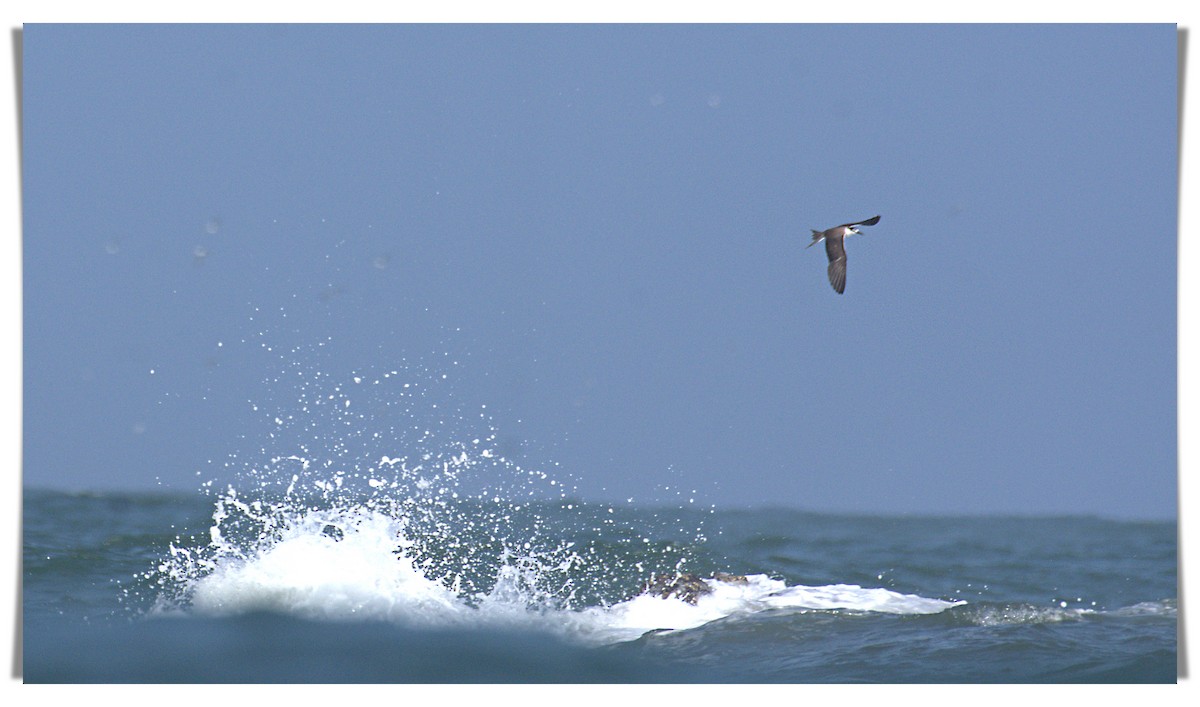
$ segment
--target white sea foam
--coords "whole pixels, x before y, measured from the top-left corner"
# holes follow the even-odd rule
[[[329,524],[323,514],[314,514],[283,533],[280,540],[248,559],[229,556],[218,562],[212,572],[196,579],[190,589],[190,604],[194,611],[204,614],[239,613],[258,610],[292,613],[308,618],[329,619],[366,618],[400,620],[413,624],[439,624],[457,617],[459,603],[454,594],[423,576],[406,557],[396,554],[400,523],[377,513],[366,513],[361,517],[344,520],[336,526]],[[324,528],[337,528],[338,536],[328,532]]]
[[[593,515],[566,498],[574,489],[540,470],[525,470],[496,450],[498,434],[484,413],[453,408],[422,384],[400,380],[397,370],[376,377],[360,370],[340,379],[305,367],[297,356],[286,363],[298,388],[269,414],[272,453],[260,446],[263,462],[249,463],[233,455],[238,481],[217,495],[212,526],[206,538],[178,542],[146,579],[161,587],[153,612],[222,615],[266,611],[324,620],[379,620],[417,627],[496,627],[550,631],[579,641],[607,643],[635,639],[652,630],[688,630],[727,617],[769,611],[862,611],[915,614],[943,611],[957,603],[850,585],[791,586],[765,575],[750,575],[743,584],[707,580],[711,590],[693,604],[621,589],[652,571],[685,566],[688,552],[676,541],[659,543],[631,528],[619,528],[611,506]],[[669,535],[703,543],[702,528],[673,526]],[[358,397],[351,407],[343,391],[352,387]],[[536,506],[551,499],[559,506]]]
[[[494,585],[489,591],[471,596],[451,589],[445,581],[429,576],[403,551],[408,545],[403,521],[374,510],[358,509],[347,511],[313,511],[278,524],[274,538],[248,553],[223,546],[215,553],[178,552],[175,574],[183,589],[176,603],[158,607],[212,616],[267,611],[323,620],[383,620],[414,627],[483,627],[547,631],[584,642],[605,643],[633,640],[651,631],[684,631],[722,618],[768,611],[819,611],[840,610],[902,614],[932,614],[965,602],[951,602],[854,585],[796,586],[760,574],[747,576],[744,584],[705,579],[711,590],[692,605],[680,599],[641,594],[613,604],[572,608],[541,587],[547,570],[568,571],[566,566],[547,567],[545,558],[511,554],[497,559]],[[217,529],[211,534],[217,544],[228,543]],[[254,506],[238,501],[237,508],[254,512]],[[228,517],[229,509],[218,510],[218,521]],[[575,555],[559,563],[576,561]]]
[[[795,611],[822,611],[839,610],[901,614],[926,614],[937,613],[966,602],[953,602],[901,594],[880,588],[866,588],[844,584],[814,587],[799,585],[788,586],[781,580],[759,574],[746,576],[746,583],[733,583],[710,579],[704,580],[712,591],[699,597],[694,605],[674,597],[665,598],[649,594],[643,594],[609,607],[587,611],[595,619],[590,631],[613,640],[631,640],[651,631],[674,631],[691,629],[726,617],[785,609]]]
[[[1121,616],[1177,616],[1177,601],[1173,599],[1164,600],[1149,602],[1140,602],[1131,606],[1120,608],[1110,613]]]
[[[979,606],[964,618],[971,623],[982,626],[996,626],[1016,624],[1028,624],[1059,623],[1069,621],[1075,621],[1098,612],[1092,609],[1036,606],[1027,604],[1013,604],[1015,605]]]

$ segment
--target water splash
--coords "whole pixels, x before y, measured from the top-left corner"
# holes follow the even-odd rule
[[[742,587],[716,582],[713,591],[694,603],[638,594],[638,588],[650,575],[683,572],[704,561],[705,527],[690,492],[675,514],[578,501],[575,487],[555,475],[507,459],[497,443],[499,433],[484,407],[464,406],[455,399],[443,373],[417,364],[333,374],[316,366],[323,343],[280,352],[263,341],[260,346],[279,357],[284,371],[268,379],[263,399],[247,402],[264,427],[245,436],[251,448],[231,454],[219,467],[232,479],[220,485],[212,478],[201,486],[213,499],[212,523],[205,534],[175,540],[166,557],[139,579],[154,592],[149,615],[216,615],[268,611],[326,620],[380,620],[424,627],[493,626],[545,630],[590,643],[632,640],[648,631],[688,629],[737,612],[849,609],[931,614],[956,604],[847,585],[796,588],[764,575],[751,575]]]
[[[632,528],[619,530],[614,506],[580,504],[573,485],[543,470],[526,468],[502,453],[498,431],[485,406],[471,407],[458,402],[445,372],[403,362],[383,370],[358,369],[335,375],[321,366],[326,340],[285,350],[268,343],[265,335],[257,346],[278,359],[279,371],[265,379],[260,399],[246,401],[261,426],[245,434],[246,446],[216,466],[227,481],[206,480],[201,489],[213,498],[212,524],[206,533],[173,542],[167,557],[140,579],[156,589],[151,613],[213,613],[271,610],[338,619],[361,617],[396,620],[412,614],[445,622],[466,612],[498,616],[507,611],[561,611],[623,599],[643,572],[686,566],[695,537],[684,543],[652,541]],[[629,552],[614,552],[613,544],[629,546]]]

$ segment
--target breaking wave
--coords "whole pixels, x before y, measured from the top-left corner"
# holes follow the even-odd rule
[[[704,515],[691,506],[676,513],[577,501],[573,486],[544,471],[526,469],[506,456],[484,406],[468,412],[440,387],[446,377],[423,370],[353,371],[338,377],[295,363],[305,357],[287,356],[284,373],[270,381],[280,400],[249,403],[267,428],[250,453],[235,453],[221,466],[235,476],[231,483],[204,482],[202,489],[213,497],[212,523],[206,534],[176,538],[167,555],[140,579],[153,590],[149,615],[226,615],[263,611],[327,620],[382,620],[419,628],[484,627],[544,630],[591,644],[633,640],[651,631],[690,629],[728,616],[769,611],[850,611],[932,615],[962,603],[852,585],[795,586],[759,573],[732,581],[696,577],[708,588],[692,600],[642,591],[650,578],[691,572],[706,561]]]

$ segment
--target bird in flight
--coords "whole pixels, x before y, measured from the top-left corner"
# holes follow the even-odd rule
[[[828,276],[830,283],[835,291],[840,294],[844,293],[846,274],[846,255],[843,242],[847,236],[860,233],[856,226],[872,226],[879,222],[881,216],[877,215],[866,220],[839,225],[824,231],[818,231],[812,228],[812,242],[806,247],[810,247],[824,239],[827,256],[829,260],[828,271]]]

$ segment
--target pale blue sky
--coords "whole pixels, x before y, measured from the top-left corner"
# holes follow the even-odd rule
[[[776,504],[825,511],[1089,513],[1128,518],[1176,515],[1176,38],[1174,25],[768,26],[24,26],[24,55],[25,484],[71,488],[188,488],[258,433],[262,421],[246,400],[271,398],[279,361],[253,349],[267,339],[279,349],[331,337],[316,365],[333,376],[415,362],[447,380],[456,405],[486,410],[523,462],[565,475],[585,499],[648,499],[680,486],[719,506]],[[881,222],[849,242],[846,295],[830,290],[821,248],[805,249],[808,231],[879,214]]]

